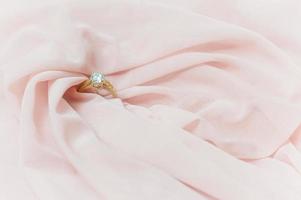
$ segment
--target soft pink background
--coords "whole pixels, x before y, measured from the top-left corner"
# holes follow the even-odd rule
[[[255,0],[143,0],[53,1],[2,1],[0,11],[0,69],[1,73],[0,136],[0,200],[200,200],[211,199],[234,200],[301,200],[301,131],[298,127],[301,121],[301,2],[297,0],[284,1],[276,0],[263,1]],[[77,93],[74,86],[86,78],[93,71],[102,71],[116,87],[120,98],[113,99],[109,96]]]

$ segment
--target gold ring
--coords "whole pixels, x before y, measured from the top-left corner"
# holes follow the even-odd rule
[[[93,72],[88,79],[79,84],[77,90],[79,92],[83,92],[88,91],[92,89],[96,90],[97,92],[101,89],[104,89],[108,91],[112,94],[113,97],[117,97],[117,94],[113,86],[109,81],[105,79],[105,77],[102,73],[98,72]]]

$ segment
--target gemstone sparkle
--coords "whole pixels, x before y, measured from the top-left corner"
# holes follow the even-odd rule
[[[90,77],[90,79],[92,82],[93,86],[99,86],[102,82],[104,79],[105,78],[103,74],[99,72],[93,72]]]

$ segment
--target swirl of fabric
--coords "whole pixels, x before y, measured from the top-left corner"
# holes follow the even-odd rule
[[[29,4],[8,2],[6,7],[0,8],[0,60],[1,82],[0,151],[0,199],[7,200],[205,200],[301,200],[301,132],[298,128],[301,120],[301,32],[297,0],[283,1],[257,1],[179,0],[42,1],[32,0]],[[115,99],[106,90],[102,95],[78,92],[76,87],[94,72],[101,72],[109,79],[119,95]]]

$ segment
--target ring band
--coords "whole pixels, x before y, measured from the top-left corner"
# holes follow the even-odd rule
[[[113,97],[117,97],[117,94],[115,90],[113,85],[107,80],[106,80],[104,75],[102,73],[98,72],[93,72],[89,78],[78,85],[77,91],[80,92],[84,92],[92,88],[92,89],[96,89],[96,91],[99,91],[100,89],[104,89],[110,92]]]

